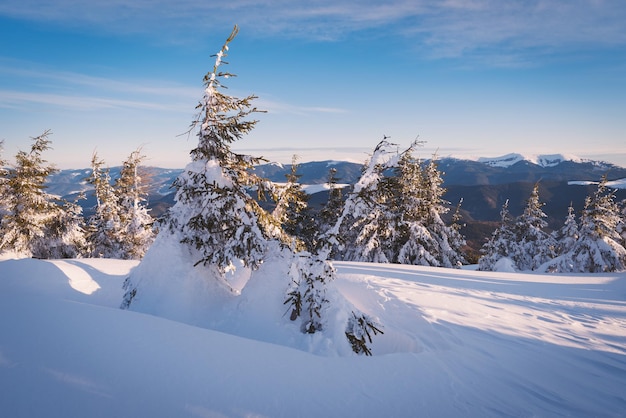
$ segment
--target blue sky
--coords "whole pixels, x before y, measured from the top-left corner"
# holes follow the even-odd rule
[[[184,135],[195,114],[195,107],[202,94],[202,77],[212,66],[214,55],[237,23],[241,32],[231,45],[227,70],[238,75],[227,84],[234,96],[257,95],[256,107],[267,110],[254,130],[235,146],[239,150],[287,163],[295,152],[302,161],[343,158],[361,162],[384,135],[405,147],[417,137],[427,142],[422,155],[428,158],[436,149],[439,155],[494,157],[512,152],[531,154],[566,154],[609,161],[626,167],[626,3],[622,0],[443,0],[341,1],[235,0],[216,2],[208,0],[3,0],[0,4],[0,139],[4,140],[4,157],[11,159],[17,150],[30,147],[29,139],[50,128],[53,150],[45,157],[62,169],[87,167],[94,149],[111,166],[118,165],[134,150],[141,146],[149,164],[165,167],[184,167],[197,138]]]

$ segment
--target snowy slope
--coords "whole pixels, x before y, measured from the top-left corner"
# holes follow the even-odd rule
[[[307,346],[290,339],[268,343],[250,337],[253,333],[245,324],[217,331],[118,308],[122,295],[121,283],[137,262],[87,259],[51,261],[26,259],[0,261],[0,417],[375,417],[626,416],[626,273],[586,275],[550,275],[482,272],[393,265],[337,262],[339,290],[360,309],[379,318],[386,332],[373,343],[374,357],[335,354],[317,355],[293,347]],[[255,325],[255,332],[272,333],[282,322]]]

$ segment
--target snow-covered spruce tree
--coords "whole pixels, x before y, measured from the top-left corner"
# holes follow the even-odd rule
[[[205,93],[197,108],[200,110],[189,131],[197,130],[198,144],[190,153],[192,160],[173,184],[176,190],[175,202],[159,225],[159,232],[153,247],[159,248],[166,243],[178,242],[182,245],[183,253],[194,266],[204,266],[203,275],[221,285],[227,292],[236,293],[225,278],[226,272],[233,272],[239,263],[252,270],[257,269],[265,258],[269,240],[274,234],[281,236],[280,226],[247,192],[246,188],[256,188],[261,195],[264,191],[266,181],[253,174],[251,168],[263,159],[235,153],[230,146],[253,129],[257,121],[246,118],[259,110],[251,105],[256,96],[249,96],[242,99],[224,94],[221,80],[234,75],[220,70],[228,51],[228,46],[239,30],[235,28],[217,54],[213,69],[204,76]],[[127,308],[140,291],[131,274],[125,285],[127,291],[122,306]],[[143,264],[147,266],[155,260],[144,258]]]
[[[585,201],[585,205],[580,218],[579,236],[569,252],[558,257],[542,267],[544,271],[561,272],[606,272],[621,271],[626,269],[626,249],[621,243],[621,237],[617,231],[617,227],[621,220],[618,206],[615,202],[615,191],[607,188],[607,179],[606,174],[599,183],[596,191],[593,196],[588,196]]]
[[[398,210],[397,217],[401,217],[405,214],[411,214],[403,228],[409,231],[396,256],[399,263],[438,266],[450,268],[458,268],[466,262],[462,252],[465,241],[455,224],[447,225],[441,217],[449,211],[448,202],[443,199],[446,190],[443,186],[442,174],[437,167],[437,160],[435,154],[423,169],[419,168],[420,162],[411,156],[414,145],[405,152],[407,156],[400,159],[399,164],[400,189],[401,203],[397,206]]]
[[[512,230],[512,225],[513,221],[508,209],[508,198],[503,205],[500,213],[501,219],[500,226],[494,230],[491,237],[483,246],[480,251],[483,255],[479,258],[478,265],[478,270],[483,271],[494,271],[499,269],[504,269],[513,268],[513,262],[509,257],[513,250],[515,236]],[[507,265],[500,265],[506,261]]]
[[[227,321],[248,321],[247,327],[237,322],[235,327],[271,339],[272,332],[260,331],[265,327],[270,327],[279,319],[269,312],[282,313],[283,302],[292,310],[291,319],[297,323],[300,331],[319,335],[307,341],[319,341],[329,337],[336,341],[337,331],[343,334],[346,326],[340,320],[349,316],[346,307],[350,305],[331,284],[335,272],[325,256],[303,252],[295,253],[284,241],[284,233],[279,223],[246,192],[255,188],[260,194],[272,186],[269,182],[254,175],[251,168],[262,159],[233,153],[229,145],[250,131],[256,122],[243,119],[258,110],[250,105],[254,95],[241,100],[223,94],[220,80],[231,74],[218,71],[230,43],[237,33],[236,26],[217,56],[215,65],[205,78],[205,94],[200,104],[201,114],[192,127],[198,126],[198,145],[191,153],[192,160],[175,182],[176,191],[175,202],[161,223],[155,242],[124,283],[125,293],[121,307],[135,309],[210,327],[221,327]],[[267,306],[268,300],[279,301],[272,307]]]
[[[8,181],[9,175],[9,171],[7,167],[8,162],[3,159],[2,155],[3,149],[3,142],[4,141],[0,140],[0,223],[3,217],[8,211],[9,197]],[[2,242],[2,238],[0,235],[0,242]]]
[[[55,203],[55,197],[47,193],[45,184],[48,176],[57,170],[43,159],[42,154],[50,148],[49,131],[45,131],[42,135],[32,138],[33,143],[29,152],[20,151],[16,154],[14,167],[10,168],[6,183],[7,197],[7,210],[0,223],[0,251],[13,251],[19,254],[41,258],[48,258],[47,249],[50,240],[56,239],[48,228],[50,224],[59,213],[60,209]]]
[[[115,181],[114,188],[118,201],[118,212],[122,238],[120,259],[141,259],[144,255],[153,241],[154,237],[152,228],[154,220],[150,215],[146,203],[148,194],[145,179],[147,175],[146,171],[142,170],[141,163],[145,157],[139,149],[132,152],[123,164],[120,173],[120,177]]]
[[[94,214],[89,218],[87,226],[87,240],[91,256],[97,258],[123,258],[124,233],[120,216],[119,200],[115,190],[111,182],[110,172],[109,168],[104,168],[104,161],[94,152],[91,163],[91,172],[87,180],[94,188],[94,192],[96,199],[96,205],[94,209]]]
[[[387,204],[389,197],[390,189],[384,175],[385,171],[395,166],[398,158],[397,146],[384,139],[376,147],[369,160],[365,165],[361,176],[345,203],[343,212],[338,221],[338,226],[345,222],[349,222],[348,227],[349,235],[343,237],[345,243],[342,253],[343,259],[349,261],[382,262],[389,262],[386,252],[393,231],[390,227],[390,223],[393,214],[389,213]],[[329,239],[338,241],[338,230],[334,234],[330,232]]]
[[[284,231],[289,237],[292,245],[297,251],[310,250],[314,248],[316,228],[308,205],[309,195],[302,189],[302,185],[298,182],[301,176],[298,172],[297,156],[293,155],[290,173],[286,174],[286,185],[276,187],[275,197],[276,205],[272,213],[272,215],[282,227]]]
[[[318,283],[331,283],[334,279],[335,271],[329,261],[332,250],[343,245],[339,235],[352,228],[351,220],[362,218],[371,208],[374,192],[385,168],[392,167],[399,156],[390,149],[396,146],[388,142],[385,137],[377,146],[368,162],[364,167],[361,177],[346,200],[342,211],[335,224],[320,236],[316,251],[312,256],[313,273],[312,280],[305,280],[310,276],[306,270],[298,268],[300,278],[293,279],[293,285],[286,302],[292,310],[292,316],[302,312],[307,313],[303,317],[304,330],[309,323],[315,324],[316,312],[323,311],[331,298],[318,291]],[[368,315],[353,308],[348,319],[345,330],[345,335],[355,353],[360,354],[371,355],[372,335],[383,333],[381,325]],[[308,301],[307,295],[315,295],[314,300]],[[351,224],[346,230],[341,227],[347,223]],[[302,304],[302,302],[309,303],[310,307]],[[322,305],[322,310],[316,307]]]
[[[539,186],[537,182],[534,186],[523,213],[515,219],[512,228],[514,236],[510,256],[514,263],[516,269],[520,271],[533,270],[538,269],[541,265],[555,257],[555,248],[557,244],[553,236],[543,230],[547,225],[545,219],[547,216],[542,209],[543,204],[539,199]]]
[[[333,251],[340,246],[340,230],[345,234],[346,229],[341,229],[343,219],[352,219],[352,213],[347,212],[345,208],[332,227],[327,227],[325,233],[318,236],[314,251],[310,252],[306,251],[296,254],[289,273],[292,281],[285,303],[288,307],[291,320],[300,320],[300,329],[306,333],[313,333],[324,330],[327,313],[333,304],[338,304],[338,296],[336,292],[329,295],[329,286],[335,279],[335,270],[330,261],[330,256]],[[353,308],[348,318],[344,333],[353,351],[358,354],[371,355],[372,336],[382,332],[381,327],[373,318]],[[377,176],[375,164],[371,164],[371,170],[365,169],[364,173],[369,172],[371,176]],[[387,143],[381,146],[376,158],[381,158]],[[369,195],[364,190],[361,187],[363,197],[367,199]]]
[[[555,257],[542,265],[536,270],[543,272],[569,272],[573,271],[573,262],[570,256],[570,252],[574,247],[580,236],[580,232],[572,202],[568,209],[568,214],[565,219],[563,226],[558,230],[553,231],[552,236],[556,243],[555,253]]]
[[[418,265],[438,265],[437,261],[430,251],[437,246],[435,239],[426,228],[425,224],[429,215],[429,209],[427,205],[427,191],[425,175],[421,160],[412,155],[415,144],[408,149],[402,152],[394,170],[394,176],[387,178],[379,184],[387,188],[388,203],[385,211],[390,214],[392,225],[390,235],[394,236],[391,242],[387,244],[389,261],[396,263]]]
[[[626,248],[626,199],[625,199],[618,203],[618,208],[620,215],[618,224],[616,229],[621,238],[621,245]]]
[[[329,170],[327,185],[329,193],[327,201],[320,211],[317,224],[318,232],[316,239],[316,244],[315,248],[318,249],[320,245],[320,241],[319,237],[325,235],[336,223],[341,214],[344,202],[343,199],[342,189],[338,183],[340,179],[337,176],[337,171],[334,167]],[[338,256],[339,250],[339,244],[332,245],[332,248],[328,258],[333,259]],[[339,237],[341,237],[343,231],[340,230]]]
[[[556,252],[556,256],[559,256],[568,253],[573,247],[579,237],[579,229],[573,205],[574,204],[570,203],[567,216],[562,227],[557,231],[553,235],[557,243]]]
[[[48,258],[58,259],[63,258],[76,258],[87,254],[88,248],[85,232],[86,227],[82,208],[77,202],[85,198],[84,194],[81,193],[74,202],[63,200],[59,203],[57,216],[52,219],[48,227],[50,239],[46,244],[45,250]]]

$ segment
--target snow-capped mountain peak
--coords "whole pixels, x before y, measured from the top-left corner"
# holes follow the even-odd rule
[[[565,161],[582,162],[583,160],[577,156],[566,154],[537,154],[525,155],[517,153],[511,153],[498,157],[481,157],[477,159],[477,161],[493,167],[509,167],[521,161],[525,161],[544,167],[550,167],[555,166]]]

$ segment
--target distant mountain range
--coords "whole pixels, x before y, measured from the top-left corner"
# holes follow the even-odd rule
[[[534,184],[538,182],[540,200],[545,203],[544,209],[550,228],[560,228],[567,214],[567,208],[571,202],[578,213],[582,210],[585,197],[594,192],[597,183],[604,174],[611,180],[610,186],[617,189],[617,199],[626,199],[626,169],[609,163],[581,159],[573,156],[557,155],[524,156],[519,154],[509,154],[498,158],[480,158],[476,160],[445,158],[438,160],[438,168],[443,172],[444,186],[447,190],[444,197],[454,206],[463,198],[462,211],[466,226],[463,231],[473,252],[477,250],[497,225],[501,207],[508,198],[510,211],[513,216],[521,215]],[[339,182],[348,186],[354,184],[360,177],[362,164],[343,161],[319,161],[300,163],[298,170],[301,183],[311,196],[310,204],[314,209],[323,206],[329,193],[322,185],[327,182],[330,168],[334,168]],[[48,192],[71,199],[81,192],[87,193],[87,199],[80,202],[88,216],[96,203],[90,186],[85,180],[89,174],[89,169],[63,170],[49,177]],[[149,167],[151,188],[149,202],[153,216],[159,216],[173,203],[174,191],[171,187],[173,180],[184,170]],[[291,165],[266,164],[255,167],[256,174],[275,182],[284,182],[291,169]],[[119,167],[111,168],[111,178],[116,179],[119,173]]]

